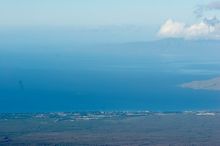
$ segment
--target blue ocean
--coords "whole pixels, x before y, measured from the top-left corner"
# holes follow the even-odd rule
[[[180,87],[181,84],[197,80],[204,80],[220,76],[220,59],[218,59],[218,43],[214,42],[206,43],[209,47],[205,46],[200,42],[188,42],[175,39],[174,43],[170,40],[154,42],[145,42],[114,44],[82,44],[51,42],[52,43],[17,43],[1,42],[0,53],[0,112],[31,112],[84,111],[95,111],[99,110],[108,111],[126,110],[130,111],[137,110],[164,111],[207,110],[220,110],[220,91],[211,91],[187,89]],[[213,53],[205,57],[207,50],[210,51],[210,47],[213,51]],[[201,49],[199,54],[197,49]]]

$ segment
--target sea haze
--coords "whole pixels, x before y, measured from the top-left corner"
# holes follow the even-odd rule
[[[78,44],[70,42],[54,41],[37,41],[33,42],[27,41],[22,41],[11,43],[8,41],[1,41],[0,48],[0,112],[43,112],[66,111],[89,111],[104,110],[108,111],[127,110],[175,111],[190,110],[220,110],[220,91],[206,91],[181,88],[180,84],[197,80],[204,80],[220,76],[220,60],[219,56],[220,52],[220,41],[189,41],[178,39],[168,39],[153,42],[142,42],[118,44]]]

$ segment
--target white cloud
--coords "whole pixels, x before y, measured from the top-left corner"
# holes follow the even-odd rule
[[[185,28],[185,24],[184,23],[176,22],[170,19],[166,21],[165,24],[162,25],[160,31],[159,30],[159,35],[163,37],[180,37],[183,33]]]
[[[204,37],[208,37],[215,31],[215,27],[213,26],[211,26],[203,22],[200,23],[191,25],[191,26],[185,28],[185,35],[187,38],[191,38]]]
[[[159,36],[165,38],[176,38],[195,39],[200,39],[198,38],[207,39],[220,39],[220,23],[216,23],[214,24],[206,23],[210,21],[206,21],[208,20],[198,23],[197,23],[190,25],[186,25],[185,23],[174,21],[171,19],[169,19],[162,25],[158,33]]]

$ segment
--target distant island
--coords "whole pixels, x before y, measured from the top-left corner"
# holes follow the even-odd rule
[[[181,87],[185,88],[189,88],[199,90],[219,90],[220,92],[220,77],[212,79],[201,81],[195,81],[187,83],[182,84]]]

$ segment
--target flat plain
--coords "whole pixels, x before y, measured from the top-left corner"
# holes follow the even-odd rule
[[[220,113],[216,112],[176,112],[154,113],[146,111],[144,112],[97,112],[51,113],[19,114],[0,114],[0,145],[3,146],[20,146],[39,146],[51,146],[55,145],[64,146],[72,145],[87,146],[91,145],[94,146],[131,146],[139,146],[143,145],[150,146],[220,146]]]

